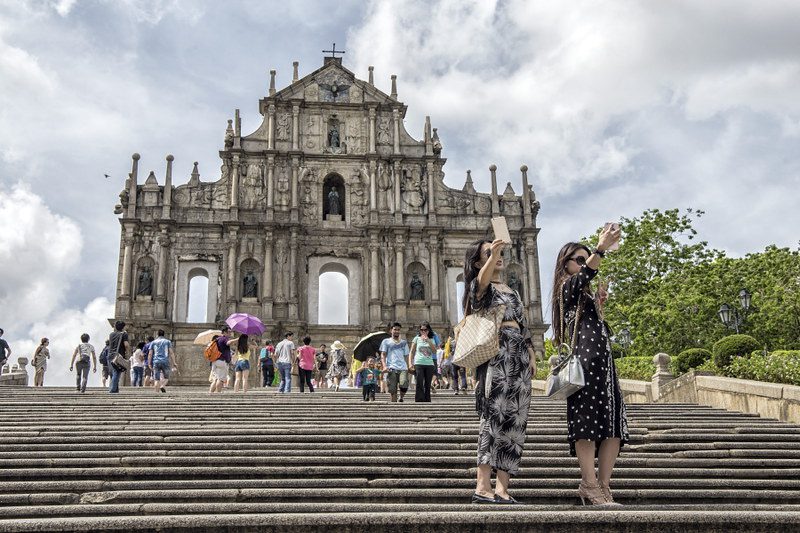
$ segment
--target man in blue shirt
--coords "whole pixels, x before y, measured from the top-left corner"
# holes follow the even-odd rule
[[[403,399],[408,389],[409,384],[408,375],[408,368],[406,360],[409,353],[409,347],[407,341],[401,338],[400,334],[402,326],[397,322],[393,322],[391,329],[391,338],[384,339],[381,344],[380,349],[382,364],[382,370],[388,374],[388,383],[391,402],[398,402],[397,390],[400,389],[399,402],[403,402]]]
[[[154,379],[154,390],[159,390],[163,393],[166,393],[166,387],[172,370],[177,370],[171,341],[164,337],[165,331],[160,329],[157,333],[157,338],[150,343],[148,362],[153,369]]]

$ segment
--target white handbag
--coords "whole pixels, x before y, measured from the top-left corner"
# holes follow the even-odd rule
[[[564,400],[585,386],[584,370],[575,351],[582,305],[582,295],[578,301],[573,332],[570,343],[565,343],[565,330],[563,297],[559,304],[561,319],[561,343],[558,347],[560,360],[553,368],[547,380],[545,392],[550,399]],[[561,293],[563,294],[563,284]]]
[[[499,305],[467,314],[464,317],[454,329],[454,335],[456,342],[456,348],[452,363],[460,367],[469,368],[476,368],[491,359],[499,353],[499,331],[506,309],[506,305]],[[471,311],[471,302],[468,301],[467,311]]]

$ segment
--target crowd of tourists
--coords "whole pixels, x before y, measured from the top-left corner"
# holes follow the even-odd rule
[[[375,401],[377,394],[388,394],[391,402],[402,402],[413,383],[415,402],[429,402],[435,390],[449,387],[457,394],[474,388],[476,410],[479,417],[476,488],[471,501],[477,504],[518,504],[509,492],[510,479],[518,473],[526,436],[532,385],[536,364],[522,300],[517,292],[502,282],[504,239],[475,241],[465,253],[463,309],[466,315],[495,313],[499,323],[498,345],[473,371],[454,365],[455,341],[450,334],[443,340],[426,321],[419,325],[417,333],[410,341],[402,335],[402,324],[392,323],[378,350],[361,361],[353,357],[339,340],[314,347],[308,335],[297,345],[290,331],[274,347],[269,340],[259,347],[247,334],[236,336],[225,325],[208,345],[217,352],[210,364],[209,393],[219,393],[233,381],[233,391],[247,392],[251,361],[256,365],[262,387],[276,386],[279,394],[292,392],[292,375],[297,372],[300,394],[326,388],[360,387],[363,401]],[[585,381],[567,394],[567,436],[570,454],[577,457],[581,474],[578,494],[582,502],[605,506],[616,506],[610,487],[613,468],[622,447],[629,439],[627,415],[610,349],[610,329],[603,319],[603,308],[607,295],[603,289],[593,292],[590,285],[606,252],[620,240],[619,228],[607,224],[593,250],[576,241],[563,245],[556,259],[551,315],[555,346],[568,347],[565,357],[580,366]],[[163,330],[132,347],[123,321],[118,321],[98,357],[87,333],[73,351],[69,369],[76,371],[76,389],[84,393],[89,373],[101,370],[102,381],[111,394],[119,392],[120,377],[129,370],[133,387],[148,386],[163,393],[178,365],[172,344]],[[48,338],[42,338],[33,355],[34,386],[42,386],[50,355]],[[0,331],[0,368],[12,353]]]

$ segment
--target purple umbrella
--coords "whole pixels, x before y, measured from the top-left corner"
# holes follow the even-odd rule
[[[234,331],[244,334],[258,336],[262,334],[265,330],[265,326],[259,318],[245,313],[234,313],[225,320],[226,324]]]

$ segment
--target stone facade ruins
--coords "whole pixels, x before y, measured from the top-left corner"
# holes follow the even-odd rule
[[[540,207],[522,166],[522,195],[518,197],[509,183],[502,195],[497,192],[496,166],[490,166],[492,194],[476,193],[469,172],[462,191],[444,185],[442,143],[427,117],[421,141],[414,139],[403,126],[407,108],[398,98],[394,75],[390,96],[375,88],[371,66],[368,81],[359,80],[336,58],[328,57],[319,69],[299,79],[296,62],[292,83],[278,92],[273,69],[268,96],[258,101],[263,123],[251,134],[242,136],[239,110],[228,123],[220,155],[221,169],[211,182],[201,180],[197,162],[187,183],[173,186],[172,156],[168,156],[162,184],[151,171],[142,185],[138,181],[140,156],[134,153],[132,169],[117,207],[122,227],[115,318],[126,320],[133,338],[140,339],[162,326],[174,340],[181,359],[179,383],[203,384],[208,374],[199,347],[190,345],[196,332],[219,323],[232,312],[245,312],[260,316],[269,329],[264,337],[276,339],[286,330],[310,334],[316,343],[340,339],[351,347],[359,336],[397,320],[409,327],[426,320],[443,333],[458,321],[457,285],[462,275],[465,249],[471,241],[490,235],[490,217],[505,215],[514,241],[507,251],[508,283],[522,293],[539,355],[544,354],[542,308],[538,260],[536,218]],[[325,272],[339,272],[348,278],[347,326],[319,325],[319,279]],[[208,279],[206,315],[199,323],[188,323],[190,282],[199,276]]]

